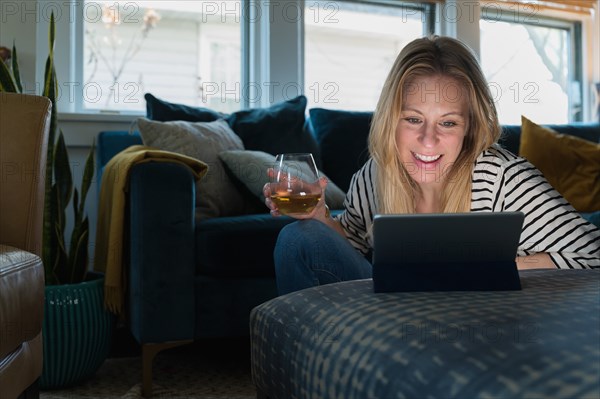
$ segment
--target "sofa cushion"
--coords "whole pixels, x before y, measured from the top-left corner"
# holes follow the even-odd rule
[[[240,110],[228,115],[220,113],[211,109],[167,102],[147,93],[145,96],[148,119],[160,121],[172,121],[179,120],[193,122],[210,122],[221,118],[226,120],[235,133],[241,138],[246,149],[263,151],[271,154],[305,152],[313,153],[316,163],[320,166],[319,149],[314,137],[305,128],[306,120],[305,116],[307,100],[305,96],[301,95],[292,99],[274,104],[269,107]]]
[[[322,170],[344,191],[348,191],[351,178],[367,160],[369,156],[367,147],[368,143],[368,138],[372,116],[372,112],[355,112],[314,108],[309,111],[310,115],[310,128],[315,136],[319,145]]]
[[[249,151],[232,150],[228,151],[224,151],[219,154],[220,159],[224,162],[227,168],[237,179],[246,188],[264,204],[264,198],[262,189],[269,180],[266,172],[268,168],[273,167],[275,160],[275,156],[261,151]],[[333,209],[342,209],[345,197],[345,193],[338,187],[323,172],[319,171],[320,175],[326,177],[329,181],[326,189],[325,200],[329,207]]]
[[[196,214],[196,273],[199,274],[220,277],[257,277],[274,276],[273,249],[281,228],[296,219],[284,216],[275,218],[268,214],[250,215],[205,219]]]
[[[318,153],[317,143],[310,133],[304,130],[305,118],[305,112],[307,101],[306,96],[299,96],[293,99],[275,104],[266,108],[257,108],[238,111],[230,115],[227,120],[231,127],[243,141],[245,149],[263,151],[275,155],[281,153]]]
[[[243,145],[239,137],[233,132],[225,121],[221,119],[213,122],[190,122],[180,121],[160,122],[139,118],[138,123],[141,136],[145,145],[186,155],[200,160],[206,163],[209,167],[208,173],[197,183],[196,198],[196,205],[199,212],[204,218],[243,214],[245,206],[244,200],[229,177],[225,170],[222,162],[218,157],[219,152],[232,149],[243,149]]]
[[[210,122],[227,116],[207,108],[199,107],[194,107],[186,105],[168,102],[157,98],[150,93],[146,93],[144,97],[146,101],[146,117],[151,120],[162,121],[167,121],[180,120],[194,122]]]
[[[560,193],[580,212],[591,212],[600,210],[600,145],[583,139],[568,135],[560,134],[553,130],[539,126],[522,116],[522,130],[520,148],[520,155],[526,158],[541,171],[553,187]]]

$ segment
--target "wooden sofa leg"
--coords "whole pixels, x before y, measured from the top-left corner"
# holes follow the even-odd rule
[[[142,344],[142,396],[145,398],[150,398],[152,394],[152,369],[155,356],[160,352],[164,350],[192,343],[194,340],[183,340],[181,341],[176,341],[161,343],[156,343]]]

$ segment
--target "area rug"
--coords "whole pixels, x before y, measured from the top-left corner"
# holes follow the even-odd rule
[[[249,349],[242,345],[219,349],[219,346],[209,344],[210,348],[190,345],[165,351],[158,354],[154,360],[153,398],[253,399],[257,396],[251,378],[249,363]],[[44,391],[39,395],[43,399],[78,399],[105,398],[136,399],[141,398],[141,357],[136,357],[108,358],[92,379],[69,389]]]

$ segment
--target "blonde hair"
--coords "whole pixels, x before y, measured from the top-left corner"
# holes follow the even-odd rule
[[[454,79],[462,84],[467,94],[468,107],[467,130],[459,156],[448,172],[442,190],[441,206],[444,213],[469,212],[471,199],[471,179],[474,163],[478,156],[497,141],[501,132],[496,110],[490,90],[475,56],[465,44],[450,37],[431,36],[412,41],[404,47],[398,56],[384,84],[372,121],[369,137],[369,151],[377,165],[376,184],[379,213],[415,213],[415,198],[420,189],[401,162],[396,142],[396,130],[402,108],[405,88],[415,79],[422,77],[441,76]]]

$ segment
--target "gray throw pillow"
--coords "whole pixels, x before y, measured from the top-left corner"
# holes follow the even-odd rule
[[[275,164],[275,156],[261,151],[248,151],[230,150],[221,152],[219,156],[231,173],[241,182],[257,197],[264,202],[264,198],[262,190],[264,186],[269,180],[267,174],[267,169]],[[328,178],[328,183],[325,195],[326,204],[332,209],[342,209],[345,197],[345,193]],[[320,171],[319,172],[320,176],[328,177]]]
[[[219,152],[226,150],[243,150],[242,140],[232,131],[227,122],[221,119],[211,122],[194,122],[178,121],[162,122],[152,121],[145,118],[139,118],[137,122],[144,145],[186,155],[205,162],[209,166],[208,173],[196,184],[196,198],[197,214],[204,218],[244,214],[245,204],[243,198],[226,172],[223,164],[218,156]]]

